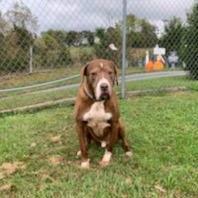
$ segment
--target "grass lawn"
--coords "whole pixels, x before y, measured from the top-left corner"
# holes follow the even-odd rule
[[[109,167],[102,169],[98,163],[102,156],[104,151],[93,144],[90,149],[91,166],[90,170],[81,170],[79,167],[80,161],[76,158],[75,154],[78,149],[78,143],[74,127],[73,114],[73,107],[62,106],[33,113],[19,114],[0,118],[0,187],[1,197],[91,197],[120,197],[197,197],[198,183],[197,167],[198,161],[198,136],[197,132],[198,124],[198,119],[197,115],[198,109],[198,92],[181,92],[174,94],[167,94],[163,96],[152,96],[136,97],[120,102],[122,116],[126,126],[126,134],[133,149],[134,154],[132,159],[127,159],[124,155],[122,148],[119,144],[115,147],[112,161]]]
[[[135,90],[139,90],[152,89],[156,90],[161,88],[176,87],[183,86],[189,89],[198,91],[198,81],[194,81],[189,79],[190,78],[184,77],[167,77],[165,78],[151,79],[140,81],[135,81],[127,83],[126,87],[128,91]]]

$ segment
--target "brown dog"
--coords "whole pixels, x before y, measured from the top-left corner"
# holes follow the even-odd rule
[[[81,167],[85,168],[89,168],[88,147],[89,143],[93,140],[100,143],[102,147],[106,147],[105,153],[101,161],[101,165],[104,166],[109,164],[111,158],[113,146],[117,141],[117,140],[121,138],[123,147],[126,153],[126,155],[131,156],[132,154],[129,149],[128,143],[125,138],[124,129],[123,125],[121,124],[117,98],[115,93],[113,89],[113,86],[118,83],[117,72],[117,66],[111,61],[106,60],[102,59],[98,59],[92,61],[85,66],[82,70],[82,81],[80,86],[75,104],[75,109],[76,129],[78,134],[80,146],[80,150],[78,153],[82,158]]]

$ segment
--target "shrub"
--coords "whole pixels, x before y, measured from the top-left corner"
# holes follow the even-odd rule
[[[183,58],[187,66],[187,68],[190,72],[190,76],[193,80],[194,79],[198,80],[198,40],[198,3],[194,3],[196,4],[193,7],[192,12],[188,14],[188,25],[186,29],[186,33],[184,37],[184,41],[183,48],[184,46],[183,52],[184,56]]]

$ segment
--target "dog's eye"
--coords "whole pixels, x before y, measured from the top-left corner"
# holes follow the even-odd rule
[[[108,72],[109,75],[112,75],[112,72]]]
[[[96,76],[96,72],[92,72],[91,75],[92,76]]]

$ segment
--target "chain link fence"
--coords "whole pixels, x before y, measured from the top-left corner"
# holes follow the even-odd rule
[[[55,100],[76,95],[75,92],[71,87],[79,82],[79,70],[85,63],[95,58],[104,58],[114,60],[120,67],[124,64],[127,83],[127,90],[157,89],[166,87],[186,85],[188,80],[180,76],[185,76],[189,70],[191,79],[198,79],[198,3],[193,0],[160,1],[156,0],[151,1],[145,0],[97,0],[93,1],[89,0],[59,0],[55,1],[51,0],[0,0],[0,107],[2,103],[3,108],[27,105],[35,103],[39,103],[48,100]],[[123,59],[123,30],[126,29],[126,58]],[[126,15],[126,27],[123,26],[123,16]],[[127,3],[127,10],[124,14],[123,3]],[[16,105],[12,105],[17,101],[24,100]]]

